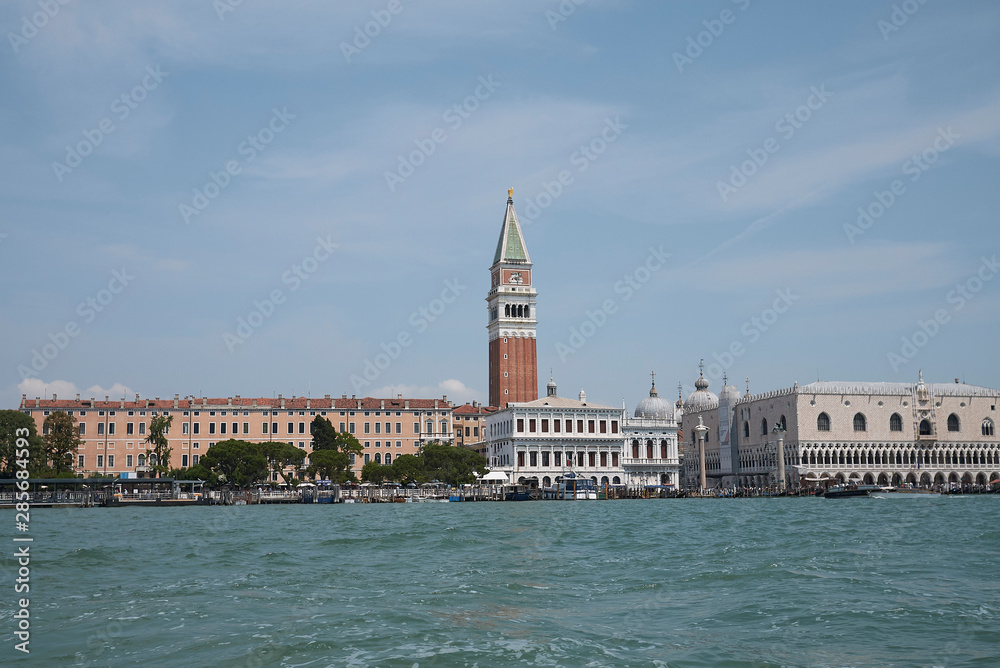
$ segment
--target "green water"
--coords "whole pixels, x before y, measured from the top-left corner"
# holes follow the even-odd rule
[[[999,665],[1000,648],[1000,495],[904,501],[783,499],[414,504],[38,510],[32,512],[31,665],[131,666],[922,666]],[[0,610],[5,639],[0,664],[11,665],[20,658],[13,648],[13,513],[4,511],[4,593]]]

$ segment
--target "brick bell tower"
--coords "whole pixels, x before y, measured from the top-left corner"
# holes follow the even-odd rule
[[[514,208],[511,189],[509,189],[506,209],[493,263],[490,269],[491,286],[486,299],[488,304],[489,362],[489,404],[503,409],[509,402],[533,401],[538,398],[536,343],[536,292],[532,282],[532,266]]]

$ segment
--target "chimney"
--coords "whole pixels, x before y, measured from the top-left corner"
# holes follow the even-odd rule
[[[36,408],[40,406],[40,398],[36,396],[35,402],[35,406]]]
[[[52,401],[56,401],[57,399],[57,394],[53,394],[52,397]]]
[[[409,409],[410,408],[410,404],[409,399],[406,399],[404,403],[404,407],[405,409]]]
[[[139,401],[140,396],[139,393],[136,393],[135,398],[135,402],[138,403]]]
[[[447,395],[443,395],[443,402],[447,404]]]
[[[285,401],[282,395],[279,392],[278,396],[279,404],[281,409],[285,409]]]
[[[307,398],[306,407],[308,409],[312,408],[311,407],[311,398]]]
[[[227,400],[227,406],[230,406],[230,408],[233,404],[233,399],[232,397],[228,397]]]
[[[331,399],[331,395],[330,394],[326,394],[324,397],[324,399],[329,401]]]
[[[384,410],[385,408],[385,401],[383,398],[380,402],[380,408]]]
[[[345,400],[347,399],[347,395],[346,394],[342,394],[342,399]]]
[[[357,410],[361,410],[362,406],[362,403],[360,399],[358,399],[357,402]]]
[[[257,406],[257,400],[255,397],[252,402],[252,405],[255,409]]]
[[[76,401],[79,402],[80,400],[80,393],[77,393],[76,396]]]
[[[173,406],[175,409],[179,407],[179,393],[175,393],[174,401],[173,402]]]
[[[955,383],[958,384],[960,383],[960,379],[959,378],[955,378]]]

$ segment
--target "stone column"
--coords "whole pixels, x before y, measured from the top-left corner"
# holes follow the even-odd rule
[[[703,424],[702,418],[699,414],[699,423],[694,429],[697,435],[697,439],[699,444],[700,489],[703,493],[707,486],[706,462],[705,447],[705,435],[708,431],[708,427]]]

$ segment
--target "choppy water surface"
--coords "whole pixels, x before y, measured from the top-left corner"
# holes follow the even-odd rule
[[[997,665],[1000,653],[999,496],[906,501],[791,499],[617,501],[37,510],[32,513],[32,662],[39,665],[152,666],[920,666]],[[12,645],[13,562],[6,558],[1,614],[4,630],[3,664],[15,655]],[[0,520],[13,527],[13,514],[3,511]]]

